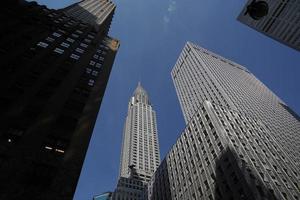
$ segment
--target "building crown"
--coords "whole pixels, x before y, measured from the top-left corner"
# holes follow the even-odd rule
[[[134,96],[133,94],[135,101],[135,103],[140,102],[147,104],[150,104],[148,93],[146,91],[142,86],[140,82],[138,82],[138,85],[134,92]]]

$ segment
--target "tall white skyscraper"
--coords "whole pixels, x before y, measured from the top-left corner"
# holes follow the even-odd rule
[[[113,195],[113,199],[128,199],[139,200],[146,199],[144,190],[151,177],[159,165],[160,163],[160,159],[157,130],[156,114],[151,105],[148,94],[139,82],[137,87],[135,90],[133,95],[130,99],[128,106],[128,112],[124,127],[120,165],[120,171],[118,185]]]
[[[129,166],[133,166],[136,171],[135,176],[139,176],[143,181],[149,181],[151,176],[158,166],[160,162],[159,148],[158,141],[157,131],[156,114],[151,105],[148,94],[139,82],[137,87],[134,92],[134,93],[129,102],[128,107],[128,114],[126,118],[124,129],[122,147],[120,169],[120,177],[130,177],[131,173]]]
[[[294,112],[277,96],[251,73],[248,69],[230,60],[198,46],[188,42],[182,52],[175,66],[172,71],[172,76],[184,116],[186,122],[189,122],[191,118],[204,101],[207,100],[211,102],[228,108],[232,110],[237,110],[244,113],[249,116],[259,119],[268,126],[272,133],[292,159],[300,166],[300,139],[299,135],[300,131],[300,125],[299,116]]]

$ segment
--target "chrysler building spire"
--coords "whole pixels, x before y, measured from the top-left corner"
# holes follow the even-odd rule
[[[139,80],[137,88],[135,89],[133,97],[134,97],[134,103],[140,102],[146,104],[148,104],[149,106],[150,102],[149,99],[148,94],[144,88],[142,86],[140,81]]]

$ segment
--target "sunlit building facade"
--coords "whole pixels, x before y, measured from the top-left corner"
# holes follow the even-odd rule
[[[300,151],[298,151],[300,146],[300,117],[288,107],[285,103],[260,81],[246,68],[234,62],[198,46],[188,42],[183,50],[172,71],[172,76],[181,107],[187,124],[199,106],[206,100],[219,105],[230,108],[232,110],[236,110],[252,117],[259,119],[270,128],[274,136],[283,148],[297,164],[300,160]]]
[[[113,13],[116,7],[114,3],[112,1],[108,0],[85,0],[83,1],[78,2],[80,3],[73,4],[63,9],[63,12],[67,15],[72,17],[78,20],[80,20],[93,26],[98,30],[99,30],[99,26],[100,26],[108,21],[107,19],[113,18],[112,17],[111,13]]]
[[[172,76],[187,126],[169,152],[153,176],[148,186],[148,199],[250,199],[300,199],[299,189],[300,172],[296,162],[299,137],[299,122],[296,114],[289,109],[286,105],[244,67],[198,46],[188,42],[184,48],[172,71]],[[293,143],[286,138],[283,141],[282,137],[293,138]],[[285,126],[286,132],[282,131]]]

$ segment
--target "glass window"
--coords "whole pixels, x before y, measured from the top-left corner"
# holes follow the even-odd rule
[[[95,82],[93,79],[89,79],[88,85],[91,86],[93,86]]]
[[[84,39],[84,42],[89,43],[92,41],[89,39]]]
[[[74,34],[71,34],[72,37],[77,38],[79,37],[79,35],[72,33]]]
[[[75,40],[71,38],[70,38],[65,39],[69,42],[73,43]]]
[[[64,42],[60,44],[62,45],[60,46],[68,48],[70,45],[70,44]]]
[[[92,70],[91,68],[86,68],[86,73],[89,74],[93,71]]]
[[[95,69],[92,73],[93,76],[97,76],[98,75],[98,71],[95,71]]]
[[[96,62],[94,61],[90,61],[90,65],[94,66]]]
[[[52,35],[56,37],[60,37],[62,35],[60,34],[56,32],[55,31]]]
[[[78,25],[82,27],[87,27],[87,25],[82,23]]]
[[[88,47],[88,45],[83,43],[81,43],[80,46],[86,48]]]
[[[67,33],[63,30],[59,29],[57,30],[62,33]]]
[[[43,42],[39,42],[37,45],[44,48],[48,47],[48,44]]]
[[[55,48],[54,51],[55,52],[61,54],[65,53],[64,52],[64,50],[59,48]]]
[[[97,68],[101,68],[102,64],[98,63],[94,66]]]
[[[81,57],[75,54],[71,54],[71,56],[70,57],[76,60],[77,60]]]
[[[89,34],[88,33],[88,37],[92,39],[94,39],[94,36]]]
[[[79,48],[76,48],[75,51],[79,53],[84,53],[84,50]]]
[[[54,40],[53,38],[49,37],[48,38],[47,36],[46,41],[51,42],[55,41]]]

